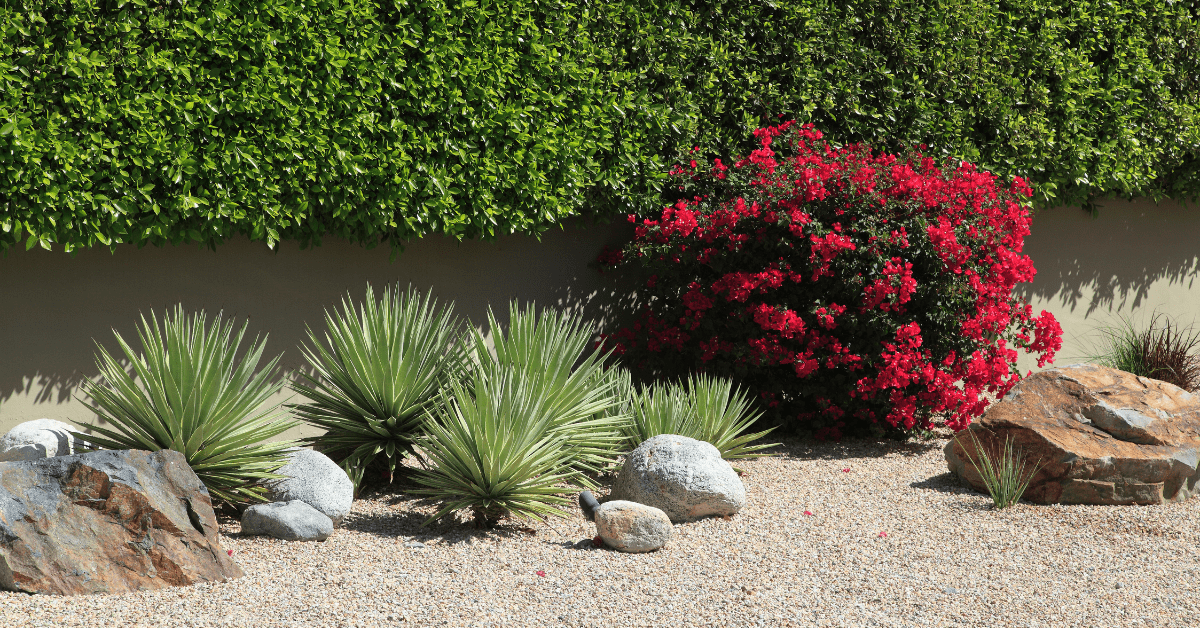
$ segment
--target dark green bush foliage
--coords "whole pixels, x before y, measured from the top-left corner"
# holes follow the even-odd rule
[[[622,141],[641,155],[641,136],[658,132],[623,120],[623,112],[636,110],[641,121],[668,114],[648,102],[646,93],[618,90],[618,74],[596,70],[611,55],[589,40],[580,12],[566,2],[389,2],[324,0],[165,2],[161,0],[97,1],[26,0],[2,5],[0,23],[6,29],[0,49],[0,249],[32,234],[31,244],[58,242],[69,248],[113,242],[217,242],[238,232],[269,242],[290,238],[313,243],[327,233],[370,244],[439,232],[458,236],[541,230],[578,210],[587,187],[597,184],[623,195],[621,176],[635,178],[637,168],[609,157],[626,153]]]
[[[668,164],[694,145],[704,157],[729,156],[769,115],[809,121],[845,142],[868,141],[884,151],[920,143],[1002,175],[1029,178],[1042,205],[1083,202],[1114,193],[1189,198],[1200,192],[1200,25],[1196,1],[898,2],[892,0],[626,1],[390,2],[375,0],[213,0],[208,2],[13,0],[0,8],[0,246],[61,243],[65,248],[114,243],[218,242],[238,232],[271,243],[285,238],[312,244],[328,233],[370,245],[436,233],[464,236],[539,231],[579,212],[643,212],[655,206]]]

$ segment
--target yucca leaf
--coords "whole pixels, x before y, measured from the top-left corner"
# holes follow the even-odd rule
[[[561,313],[548,308],[539,312],[533,304],[522,308],[515,301],[510,303],[508,324],[502,327],[492,311],[488,311],[488,323],[492,333],[490,349],[482,333],[474,332],[473,367],[487,378],[501,371],[510,371],[544,404],[551,418],[551,431],[561,436],[570,453],[567,464],[577,475],[577,481],[590,488],[596,487],[589,475],[610,466],[620,452],[623,439],[622,428],[628,417],[619,412],[621,402],[615,380],[605,375],[604,361],[608,355],[597,349],[590,349],[593,328],[577,314]]]

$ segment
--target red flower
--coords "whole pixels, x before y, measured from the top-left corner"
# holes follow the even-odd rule
[[[537,576],[541,577],[545,577],[546,575],[545,571],[541,570],[539,570],[535,572]]]
[[[733,162],[690,160],[672,169],[681,198],[654,215],[632,217],[636,239],[621,252],[606,251],[601,260],[605,267],[639,265],[648,278],[637,295],[646,308],[634,324],[602,336],[604,346],[644,376],[690,372],[737,373],[738,383],[763,400],[772,420],[797,422],[820,440],[874,432],[889,426],[905,430],[943,425],[962,430],[1021,377],[1015,368],[1018,348],[1037,354],[1039,366],[1048,363],[1061,346],[1061,327],[1048,312],[1038,316],[1012,292],[1016,284],[1034,278],[1032,261],[1020,252],[1030,228],[1029,187],[1023,179],[1004,184],[995,176],[962,161],[940,164],[916,148],[904,155],[877,154],[863,144],[834,148],[813,125],[785,123],[756,130],[758,149]]]

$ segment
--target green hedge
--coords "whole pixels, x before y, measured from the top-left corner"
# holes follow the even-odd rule
[[[608,159],[628,144],[641,155],[641,137],[663,134],[654,125],[671,114],[641,93],[614,88],[621,75],[596,69],[608,56],[580,28],[583,18],[565,2],[380,2],[323,0],[85,1],[29,0],[0,9],[0,24],[8,25],[0,52],[0,198],[0,246],[12,244],[25,232],[35,242],[82,246],[115,242],[216,242],[237,232],[273,243],[281,238],[312,242],[329,233],[369,244],[438,232],[461,236],[513,231],[536,232],[576,212],[587,189],[601,181],[619,195],[640,164]],[[640,110],[639,119],[623,123],[623,111]]]
[[[920,142],[996,171],[1031,178],[1042,205],[1087,203],[1091,197],[1118,194],[1194,198],[1200,190],[1200,21],[1195,1],[1014,1],[762,0],[737,2],[668,0],[546,1],[196,0],[13,0],[0,9],[0,249],[16,244],[73,247],[119,243],[218,242],[238,232],[271,243],[284,239],[313,243],[329,233],[372,246],[438,232],[460,237],[516,232],[537,233],[576,213],[612,214],[653,208],[667,167],[694,145],[706,156],[728,156],[763,119],[781,115],[814,123],[839,141],[868,141],[889,151]]]
[[[638,3],[612,8],[604,19],[633,33],[617,39],[629,62],[654,81],[652,90],[683,115],[701,116],[697,142],[705,156],[728,156],[726,147],[753,150],[745,138],[755,123],[777,115],[813,123],[837,142],[867,142],[892,152],[923,142],[942,155],[964,158],[998,173],[1023,176],[1033,181],[1037,205],[1088,204],[1092,198],[1116,195],[1194,199],[1200,192],[1200,2],[1149,0],[781,0],[774,2],[658,2],[662,9],[650,12]],[[597,32],[623,32],[604,26]]]

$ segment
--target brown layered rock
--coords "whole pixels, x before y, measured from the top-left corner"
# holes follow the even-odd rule
[[[1171,384],[1096,365],[1082,364],[1042,371],[1018,383],[1002,400],[989,409],[970,431],[994,459],[1008,437],[1024,455],[1027,465],[1040,464],[1023,498],[1037,503],[1088,504],[1153,504],[1185,500],[1195,493],[1200,459],[1200,398]],[[982,479],[965,454],[978,460],[975,444],[967,433],[961,433],[946,446],[945,455],[951,471],[980,491],[986,491]]]
[[[217,522],[207,490],[178,451],[102,451],[33,461],[0,463],[0,588],[35,593],[58,594],[115,593],[226,580],[244,575],[219,544]]]

